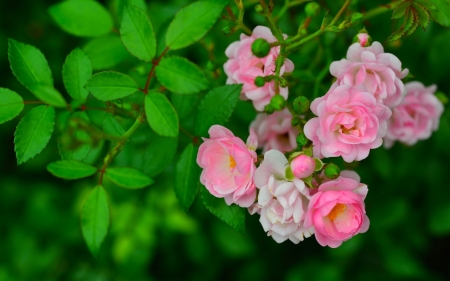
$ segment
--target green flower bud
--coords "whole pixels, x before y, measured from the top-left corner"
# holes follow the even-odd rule
[[[297,126],[299,123],[299,118],[297,116],[293,116],[292,120],[291,121],[291,125],[293,126]]]
[[[324,173],[325,171],[325,176],[330,179],[335,179],[338,177],[339,177],[340,172],[340,168],[336,165],[332,163],[330,163],[326,165],[325,168]]]
[[[359,13],[354,13],[351,18],[351,23],[353,24],[357,24],[362,20],[363,16],[363,14]]]
[[[224,35],[229,35],[233,33],[232,29],[228,26],[226,26],[222,28],[222,31]]]
[[[315,2],[309,2],[305,7],[305,12],[308,17],[312,17],[317,16],[320,12],[320,5]]]
[[[265,106],[264,111],[269,115],[273,113],[274,113],[275,109],[274,111],[273,107],[269,104]]]
[[[279,82],[280,83],[279,86],[284,88],[288,86],[286,85],[288,85],[287,80],[282,77],[280,77]]]
[[[439,91],[437,92],[435,93],[437,94],[435,94],[439,101],[444,105],[446,105],[449,101],[448,97],[443,92]]]
[[[304,133],[301,133],[297,136],[296,141],[299,147],[302,147],[306,145],[309,141],[305,135]]]
[[[257,76],[254,81],[254,84],[258,87],[262,87],[264,86],[266,81],[265,81],[264,77],[260,76]]]
[[[255,6],[255,9],[257,13],[261,14],[265,14],[265,10],[263,6],[259,4]]]
[[[208,61],[206,66],[207,68],[208,69],[212,71],[215,70],[215,67],[213,62],[212,61]]]
[[[270,102],[270,106],[275,110],[279,111],[283,109],[285,107],[286,103],[286,101],[283,96],[282,96],[278,94],[274,96],[273,96]]]
[[[303,114],[307,112],[309,110],[310,106],[310,102],[306,97],[302,96],[300,96],[295,99],[293,103],[293,107],[296,113],[297,112],[299,114]]]
[[[252,52],[256,57],[261,58],[262,58],[268,55],[270,51],[271,46],[270,45],[266,40],[262,38],[257,38],[253,43],[251,47],[252,51]]]

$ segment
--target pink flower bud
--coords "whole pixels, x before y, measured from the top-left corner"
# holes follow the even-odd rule
[[[366,47],[370,45],[369,39],[369,35],[366,33],[359,33],[358,35],[357,33],[357,37],[361,47]]]
[[[291,162],[291,168],[295,177],[300,178],[305,178],[309,176],[314,172],[315,168],[315,161],[310,157],[306,155],[301,155],[297,157]]]

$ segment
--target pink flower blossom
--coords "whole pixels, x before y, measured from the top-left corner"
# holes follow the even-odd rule
[[[333,62],[330,66],[330,73],[337,78],[338,85],[347,85],[354,86],[363,85],[369,93],[374,95],[378,102],[382,102],[391,108],[396,106],[400,103],[404,93],[404,84],[400,79],[404,78],[409,73],[408,69],[401,70],[401,61],[394,55],[389,53],[385,53],[382,45],[378,42],[374,42],[370,47],[362,47],[359,43],[355,43],[350,46],[347,53],[347,58],[342,60]]]
[[[281,243],[288,239],[297,244],[305,238],[310,237],[313,232],[313,228],[304,228],[303,221],[308,204],[309,190],[305,186],[304,182],[296,178],[291,181],[286,179],[285,172],[288,166],[288,162],[284,154],[276,150],[270,150],[264,154],[264,160],[257,169],[254,176],[255,184],[259,190],[258,201],[249,210],[251,214],[258,212],[260,215],[260,221],[264,229],[276,242]]]
[[[272,149],[280,150],[282,152],[287,152],[291,151],[297,147],[296,138],[299,130],[291,125],[292,115],[287,108],[281,111],[277,111],[270,115],[264,113],[258,114],[255,120],[251,123],[250,127],[254,129],[258,139],[259,147],[263,149],[263,153]]]
[[[359,161],[367,157],[370,150],[381,146],[383,137],[385,136],[387,128],[387,120],[391,115],[391,110],[384,105],[377,102],[374,96],[367,92],[363,86],[358,86],[354,87],[346,85],[338,86],[335,82],[325,96],[316,99],[312,102],[311,107],[312,112],[318,116],[310,120],[305,124],[304,131],[306,137],[312,141],[314,146],[313,150],[314,156],[319,158],[328,157],[335,157],[342,156],[346,162]]]
[[[369,34],[365,33],[359,33],[358,35],[357,33],[358,42],[359,42],[361,47],[365,47],[369,45],[369,38],[370,38]]]
[[[269,104],[271,99],[275,94],[275,86],[274,82],[266,82],[263,87],[257,87],[254,83],[256,76],[264,76],[273,75],[275,71],[275,61],[279,54],[280,46],[272,47],[268,55],[263,58],[259,58],[253,55],[251,48],[252,43],[258,38],[263,38],[270,43],[277,41],[271,32],[269,28],[262,26],[256,26],[251,36],[241,34],[240,41],[234,42],[228,46],[225,52],[229,59],[224,65],[224,70],[228,77],[227,84],[233,84],[238,83],[243,84],[241,99],[251,99],[257,111],[263,111],[265,105]],[[280,76],[287,72],[292,72],[294,68],[293,62],[286,58],[284,65],[280,68]],[[280,87],[279,92],[287,100],[288,92],[288,88]]]
[[[363,233],[367,231],[370,223],[365,211],[364,201],[368,190],[366,185],[360,183],[359,175],[347,171],[336,179],[321,184],[318,189],[318,192],[313,195],[309,203],[308,209],[305,216],[304,227],[314,227],[316,239],[320,245],[334,248],[338,247],[345,241],[359,233]]]
[[[209,129],[210,139],[203,138],[204,142],[200,146],[197,158],[197,163],[203,170],[200,179],[201,182],[214,197],[225,198],[226,203],[230,205],[234,203],[242,207],[248,207],[255,201],[256,195],[256,189],[253,180],[253,175],[256,168],[255,163],[258,158],[254,149],[249,149],[243,141],[239,138],[234,136],[232,132],[223,126],[214,125]],[[251,148],[256,148],[257,144],[253,130],[251,129],[247,144]]]
[[[305,178],[311,175],[312,175],[315,170],[316,163],[315,163],[314,159],[306,155],[300,155],[296,157],[291,161],[291,168],[293,173],[295,177],[300,178]]]
[[[411,82],[406,84],[405,83],[406,95],[401,104],[393,109],[393,113],[391,117],[388,121],[388,128],[385,140],[385,147],[391,147],[396,140],[408,145],[413,145],[419,140],[423,140],[429,138],[432,132],[438,129],[440,117],[444,109],[442,104],[433,93],[437,90],[435,85],[425,87],[421,82]]]

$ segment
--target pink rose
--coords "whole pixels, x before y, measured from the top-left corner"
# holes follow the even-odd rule
[[[408,69],[401,70],[401,61],[394,55],[389,53],[385,53],[382,45],[378,42],[374,42],[370,47],[362,47],[359,43],[355,43],[350,46],[347,53],[347,58],[342,60],[333,62],[330,66],[330,73],[337,78],[338,85],[347,85],[354,86],[363,85],[369,93],[374,95],[378,102],[382,102],[391,108],[397,106],[400,102],[404,93],[404,87],[403,83],[400,79],[404,78],[408,73]]]
[[[314,227],[316,239],[320,245],[334,248],[339,247],[345,241],[359,233],[363,233],[367,231],[370,223],[365,211],[364,200],[367,193],[367,186],[359,182],[359,177],[354,173],[345,173],[338,178],[319,185],[318,191],[310,200],[304,223],[305,228]]]
[[[248,210],[252,215],[257,211],[260,215],[260,221],[264,229],[276,242],[281,243],[288,239],[297,244],[313,234],[313,227],[308,229],[303,226],[303,221],[308,204],[309,190],[305,186],[304,182],[296,178],[291,181],[286,179],[285,172],[288,166],[288,162],[284,154],[276,150],[271,150],[265,153],[263,161],[256,171],[254,176],[255,184],[259,190],[258,201]]]
[[[358,42],[359,42],[361,47],[364,47],[369,46],[370,42],[369,44],[369,38],[370,38],[369,34],[365,33],[359,33],[358,35],[357,33]]]
[[[312,102],[311,107],[312,112],[318,116],[310,120],[305,124],[304,131],[306,137],[312,141],[314,146],[313,150],[314,156],[319,158],[328,157],[335,157],[342,156],[346,162],[359,161],[367,157],[370,150],[381,146],[383,137],[385,136],[387,128],[387,120],[391,115],[391,110],[383,104],[378,103],[373,95],[367,92],[363,86],[358,86],[354,87],[346,85],[338,86],[335,82],[325,96],[316,99]]]
[[[396,140],[408,145],[413,145],[419,140],[423,140],[429,138],[432,132],[438,129],[440,116],[443,112],[444,108],[441,102],[435,97],[436,86],[434,85],[426,87],[420,82],[412,82],[405,84],[406,95],[401,104],[393,109],[393,113],[391,117],[388,121],[388,128],[385,140],[385,147],[391,147]]]
[[[255,163],[258,157],[253,149],[249,149],[243,141],[239,138],[234,136],[232,132],[223,126],[214,125],[209,129],[210,139],[203,138],[204,142],[200,146],[197,158],[197,163],[203,170],[200,179],[201,182],[214,197],[225,198],[226,203],[230,205],[234,203],[242,207],[248,207],[255,201],[256,195],[256,189],[253,180],[253,175],[256,168]],[[256,137],[251,129],[247,145],[251,148],[256,148],[257,143],[255,143]]]
[[[296,138],[299,132],[297,128],[291,125],[292,115],[286,108],[281,111],[275,111],[271,116],[264,113],[258,114],[255,120],[251,123],[250,127],[254,129],[258,139],[259,147],[263,149],[263,153],[272,149],[280,150],[282,152],[288,152],[293,150],[297,147]]]
[[[300,155],[296,157],[291,161],[291,168],[293,173],[295,177],[300,178],[304,178],[308,177],[313,174],[315,170],[316,164],[313,158],[310,157],[306,155]]]
[[[268,55],[263,58],[259,58],[253,55],[251,48],[252,43],[258,38],[263,38],[270,43],[277,41],[268,27],[260,26],[256,26],[251,36],[241,34],[240,41],[234,42],[228,46],[225,52],[229,59],[224,65],[224,70],[228,77],[227,84],[231,84],[238,83],[243,85],[241,98],[252,100],[253,104],[258,111],[263,111],[265,105],[269,104],[271,99],[275,94],[275,85],[273,81],[265,83],[264,87],[257,87],[254,83],[256,76],[264,76],[273,75],[275,71],[275,62],[280,50],[280,46],[272,47]],[[293,62],[286,58],[285,63],[281,68],[280,75],[282,75],[286,72],[292,72],[294,68]],[[280,87],[279,92],[286,100],[288,95],[288,88]]]

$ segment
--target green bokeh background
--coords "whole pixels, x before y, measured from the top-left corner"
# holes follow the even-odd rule
[[[94,178],[72,182],[56,179],[44,169],[47,164],[58,159],[55,132],[48,147],[32,160],[20,166],[16,165],[13,140],[18,118],[0,126],[0,281],[33,280],[317,280],[450,280],[450,201],[449,168],[450,112],[446,111],[441,119],[440,129],[429,139],[409,148],[398,143],[390,150],[380,148],[374,151],[356,169],[370,189],[366,202],[366,209],[371,222],[369,231],[346,242],[338,249],[322,248],[313,236],[297,245],[287,242],[278,244],[265,234],[256,216],[246,218],[247,233],[243,236],[208,212],[198,196],[187,215],[181,210],[173,191],[173,164],[155,178],[156,184],[143,190],[123,190],[111,184],[105,184],[111,203],[111,228],[97,260],[92,257],[84,243],[79,224],[79,213],[84,199],[95,184]],[[0,8],[0,86],[12,89],[28,100],[36,99],[12,76],[7,57],[7,37],[38,47],[47,57],[58,89],[63,90],[61,71],[65,57],[75,47],[85,45],[88,39],[76,38],[65,33],[53,23],[46,10],[58,0],[1,0]],[[440,91],[449,94],[450,52],[450,31],[432,22],[425,32],[419,29],[410,37],[385,45],[387,52],[394,53],[419,81],[427,85],[436,83]],[[314,79],[331,61],[343,58],[360,26],[339,34],[326,34],[290,56],[298,71],[289,79],[291,97],[302,94],[312,98],[314,93]],[[224,50],[239,35],[224,36],[220,29],[230,24],[221,20],[201,42],[177,52],[198,64],[211,76],[211,67],[220,70],[220,75],[212,84],[219,85],[226,81],[221,67],[225,61]],[[164,31],[176,11],[191,2],[187,0],[152,1],[148,3],[148,14],[160,39],[164,37]],[[248,103],[240,102],[227,126],[245,140],[248,133],[248,126],[256,114]],[[389,11],[364,23],[374,40],[384,42],[399,23],[391,22]],[[137,135],[133,144],[118,157],[117,162],[140,167],[142,140]],[[281,29],[288,34],[294,34],[304,15],[302,5],[287,13],[280,21]],[[139,75],[139,63],[129,55],[113,69]],[[252,28],[265,20],[255,13],[251,1],[244,1],[247,5],[246,24]],[[351,7],[362,12],[389,1],[360,1]],[[335,14],[344,1],[317,1]],[[317,86],[319,95],[323,95],[333,78],[326,73],[322,85]],[[182,120],[182,125],[188,129],[193,128],[192,114]],[[310,25],[310,32],[320,27],[319,17]],[[189,139],[181,137],[177,151],[182,150]],[[214,57],[209,57],[205,46],[213,47]],[[112,1],[100,1],[112,9]],[[33,105],[26,105],[22,117]],[[277,10],[284,1],[275,1]]]

